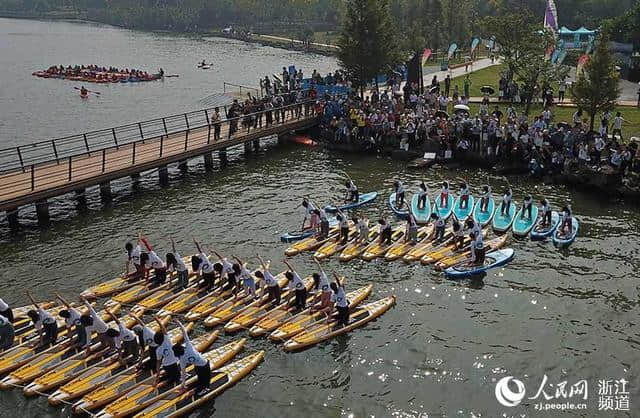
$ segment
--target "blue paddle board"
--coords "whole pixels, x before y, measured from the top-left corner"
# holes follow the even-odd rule
[[[560,220],[560,217],[557,211],[552,211],[551,224],[546,226],[542,226],[542,217],[538,220],[531,232],[531,239],[535,241],[541,241],[546,239],[552,236],[559,224]]]
[[[416,219],[419,224],[425,224],[429,222],[430,218],[431,210],[430,198],[427,195],[425,205],[423,209],[418,209],[418,200],[419,196],[416,192],[412,197],[411,205],[412,211]]]
[[[280,238],[282,242],[288,243],[302,240],[310,237],[315,233],[310,229],[306,229],[308,230],[290,232],[282,234]],[[338,223],[337,219],[332,217],[333,218],[329,218],[329,224],[330,228],[335,227]]]
[[[469,195],[468,203],[466,207],[462,208],[461,205],[461,197],[459,196],[455,201],[453,212],[459,222],[464,223],[471,215],[473,211],[474,205],[474,200],[473,196]]]
[[[538,207],[534,204],[531,209],[531,218],[528,217],[528,213],[523,213],[522,207],[517,213],[513,223],[512,230],[514,235],[520,237],[526,237],[530,232],[534,226],[537,220],[538,212]]]
[[[359,207],[372,202],[377,198],[378,194],[377,192],[371,192],[369,193],[360,194],[358,202],[351,202],[337,208],[333,206],[326,206],[325,211],[329,213],[335,213],[338,209],[342,211]]]
[[[484,264],[477,266],[470,266],[467,261],[464,262],[445,270],[445,275],[450,278],[456,279],[468,277],[480,274],[492,269],[506,264],[514,258],[514,250],[509,248],[505,249],[497,250],[486,255]]]
[[[396,193],[392,193],[389,197],[388,202],[391,209],[395,214],[398,217],[402,219],[406,219],[408,216],[408,211],[404,209],[397,208],[395,204],[396,200]],[[406,199],[405,197],[405,201],[406,203]]]
[[[562,231],[561,230],[561,225],[558,226],[553,234],[553,241],[554,245],[560,248],[565,248],[572,244],[576,239],[579,228],[579,222],[576,217],[572,217],[572,233],[567,236],[561,235]]]
[[[434,207],[434,212],[438,212],[441,217],[446,220],[451,216],[454,202],[454,196],[449,192],[446,206],[441,208],[440,205],[441,198],[439,193],[435,198]]]
[[[493,220],[493,228],[495,232],[506,232],[511,226],[515,217],[517,209],[517,202],[512,201],[508,212],[503,217],[501,213],[502,202],[496,205]]]
[[[491,196],[488,202],[486,211],[482,211],[480,206],[481,204],[481,199],[476,200],[476,202],[473,214],[473,220],[477,223],[482,227],[484,227],[490,223],[493,217],[494,212],[495,208],[495,200]]]

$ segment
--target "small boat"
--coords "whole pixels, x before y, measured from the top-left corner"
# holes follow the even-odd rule
[[[281,242],[288,243],[299,241],[313,236],[314,232],[312,229],[307,229],[303,231],[295,231],[289,232],[282,234],[280,238]],[[335,218],[330,218],[329,223],[330,227],[336,226],[338,222]]]
[[[364,305],[351,314],[348,325],[341,327],[337,327],[337,321],[333,321],[328,324],[321,320],[285,342],[283,349],[287,352],[296,351],[335,337],[339,335],[344,334],[364,325],[380,316],[390,309],[396,302],[396,296],[390,296],[380,300]]]
[[[507,231],[511,226],[514,220],[516,213],[517,203],[512,201],[508,211],[504,216],[501,213],[501,204],[496,207],[494,212],[493,223],[493,228],[495,232],[502,233]]]
[[[328,213],[334,213],[338,211],[338,209],[342,211],[351,209],[359,207],[373,202],[377,198],[378,194],[377,192],[370,192],[368,193],[360,194],[358,202],[350,202],[338,207],[339,208],[330,205],[325,207],[325,211]]]
[[[535,241],[541,241],[546,239],[552,236],[558,226],[560,222],[560,217],[558,212],[552,211],[551,221],[550,225],[545,226],[541,225],[543,220],[541,216],[534,227],[531,231],[531,239]]]
[[[572,231],[569,235],[562,232],[561,225],[558,226],[553,234],[553,242],[555,246],[561,248],[565,248],[571,245],[575,240],[577,236],[579,229],[579,222],[576,217],[572,217]]]
[[[427,224],[430,220],[431,210],[431,206],[429,197],[427,196],[424,208],[420,209],[418,207],[418,202],[419,196],[417,193],[412,196],[411,205],[411,209],[414,216],[418,224]]]
[[[388,200],[389,206],[396,216],[401,219],[406,219],[408,216],[408,210],[396,207],[396,194],[395,192],[390,195]]]
[[[484,227],[492,221],[495,209],[495,200],[490,196],[487,206],[486,212],[481,209],[481,205],[482,199],[477,199],[473,213],[473,220],[477,223],[482,227]]]
[[[473,196],[469,195],[467,204],[463,209],[460,195],[456,200],[453,209],[453,213],[460,223],[464,223],[471,215],[473,211],[474,205],[474,200]]]
[[[441,198],[438,194],[434,199],[434,212],[437,212],[442,218],[446,220],[451,216],[453,209],[454,199],[453,195],[449,192],[447,201],[445,207],[440,207]]]
[[[514,256],[514,250],[509,248],[507,249],[501,249],[490,253],[486,255],[484,265],[479,265],[471,266],[468,262],[464,262],[458,265],[446,269],[444,274],[448,277],[454,279],[469,277],[481,274],[489,270],[506,264],[512,260]]]
[[[531,212],[531,217],[525,216],[522,207],[518,212],[513,223],[512,230],[514,235],[520,237],[526,237],[530,233],[534,226],[536,222],[538,214],[538,208],[536,205],[532,205]]]

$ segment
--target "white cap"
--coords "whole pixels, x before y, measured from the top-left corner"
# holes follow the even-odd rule
[[[0,311],[5,311],[9,309],[9,308],[8,304],[4,302],[4,300],[0,298]]]

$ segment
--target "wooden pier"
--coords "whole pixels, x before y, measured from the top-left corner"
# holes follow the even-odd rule
[[[35,204],[39,224],[45,225],[50,221],[47,199],[73,192],[83,196],[86,187],[99,185],[101,198],[107,202],[111,197],[110,181],[129,176],[135,180],[141,172],[158,169],[160,184],[168,184],[167,164],[178,163],[185,169],[187,160],[203,156],[206,169],[211,169],[213,165],[213,152],[218,151],[221,162],[226,163],[226,152],[229,147],[244,145],[247,153],[258,147],[260,139],[312,127],[319,122],[319,117],[313,113],[314,103],[309,101],[213,123],[214,108],[63,138],[0,150],[0,210],[6,211],[11,230],[19,227],[18,212],[20,207]],[[272,112],[273,123],[267,125],[266,112]],[[245,123],[250,119],[262,121],[255,126],[253,122]],[[227,110],[221,108],[222,119]],[[275,119],[276,112],[280,113],[281,118]]]

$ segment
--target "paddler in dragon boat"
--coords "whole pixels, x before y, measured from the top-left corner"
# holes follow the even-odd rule
[[[307,291],[304,283],[300,276],[290,263],[286,260],[284,260],[284,264],[288,267],[289,270],[285,272],[285,276],[288,282],[288,289],[295,291],[295,297],[294,306],[296,310],[301,311],[305,309],[306,305]]]
[[[39,337],[37,341],[33,343],[34,348],[39,345],[44,347],[56,344],[58,333],[58,326],[56,321],[52,315],[46,310],[41,307],[34,299],[30,291],[27,291],[27,295],[34,306],[36,310],[30,310],[26,313],[32,321]]]
[[[424,209],[426,206],[427,199],[429,192],[428,186],[422,181],[417,192],[418,196],[417,208],[420,210]]]
[[[79,348],[84,348],[87,342],[87,336],[85,327],[82,322],[82,316],[80,312],[74,308],[56,292],[56,296],[66,308],[59,311],[59,316],[63,318],[65,323],[65,327],[67,331],[67,335],[72,335],[71,332],[74,328],[77,339],[76,344]]]
[[[269,269],[270,265],[270,261],[265,263],[262,257],[257,253],[257,257],[260,262],[262,267],[262,271],[258,270],[253,274],[260,279],[262,283],[262,294],[268,294],[267,302],[273,301],[274,305],[278,306],[281,302],[281,290],[278,282],[270,271]]]
[[[195,348],[189,338],[187,330],[177,318],[174,322],[181,329],[184,344],[175,344],[172,348],[174,354],[178,357],[178,361],[180,368],[180,376],[181,390],[186,392],[187,388],[186,382],[188,375],[186,370],[189,365],[193,365],[197,379],[195,396],[199,397],[207,393],[210,387],[211,375],[210,362],[201,355]]]
[[[542,215],[542,219],[541,224],[544,227],[550,226],[552,222],[552,209],[548,199],[544,198],[540,201]]]
[[[405,192],[404,186],[400,180],[396,180],[394,183],[395,197],[395,207],[399,209],[403,207],[404,206]]]
[[[118,328],[117,333],[114,338],[115,348],[117,349],[119,362],[123,365],[126,363],[125,359],[129,359],[131,355],[131,361],[135,362],[138,358],[139,351],[138,342],[136,334],[124,326],[124,325],[110,310],[106,309],[107,312],[116,324]],[[112,329],[111,329],[108,331],[117,331]]]
[[[482,192],[480,200],[480,209],[483,213],[488,211],[489,200],[490,201],[492,197],[492,191],[490,186],[488,185],[484,185],[482,189]]]
[[[177,289],[185,289],[188,285],[189,278],[189,274],[188,269],[183,260],[182,256],[177,252],[174,240],[170,237],[172,249],[172,252],[166,254],[166,272],[171,273],[176,272],[177,281],[176,285],[175,285]],[[169,276],[169,283],[171,283],[171,276]]]
[[[155,375],[155,385],[157,386],[163,378],[167,383],[168,387],[172,387],[180,383],[180,369],[178,365],[178,361],[174,353],[172,344],[165,327],[161,320],[157,316],[153,316],[159,327],[154,336],[154,341],[157,346],[155,349],[156,354]],[[161,375],[161,371],[164,371],[164,375]]]
[[[351,178],[346,183],[345,202],[351,202],[355,203],[359,202],[359,192],[357,187]]]
[[[259,298],[256,293],[256,284],[255,279],[251,272],[247,268],[248,263],[241,260],[236,256],[232,257],[238,262],[234,266],[237,275],[240,279],[241,286],[244,288],[245,292],[250,295],[255,301]]]

